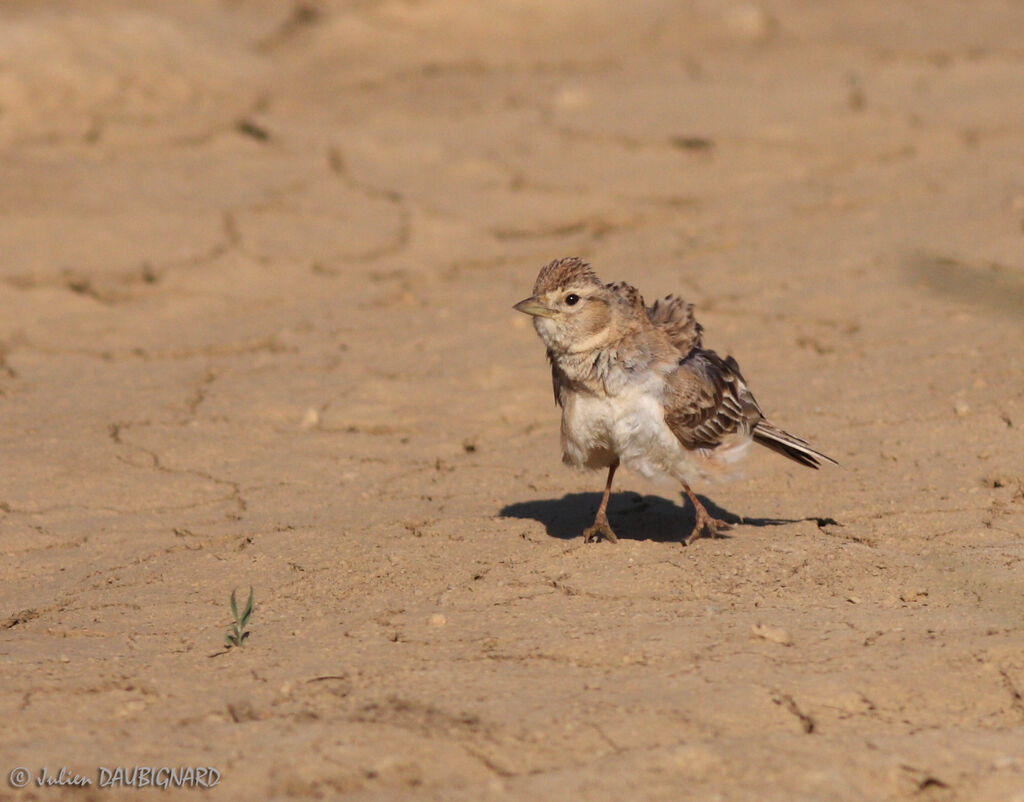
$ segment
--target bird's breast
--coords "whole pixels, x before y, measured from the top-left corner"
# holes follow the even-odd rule
[[[561,433],[562,437],[563,459],[566,463],[580,467],[597,468],[610,466],[617,458],[613,435],[615,411],[610,398],[587,392],[574,392],[569,394],[563,407]]]
[[[618,459],[646,476],[665,471],[665,465],[679,456],[679,443],[666,424],[662,402],[663,384],[654,376],[622,378],[606,390],[602,387],[599,391],[577,391],[569,394],[562,414],[562,440],[564,461],[573,465],[592,468],[606,467]]]

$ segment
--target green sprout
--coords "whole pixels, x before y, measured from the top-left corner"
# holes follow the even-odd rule
[[[230,606],[234,621],[225,636],[226,648],[241,647],[250,634],[246,629],[254,608],[254,596],[253,589],[250,585],[250,593],[244,609],[240,615],[236,599],[236,590],[231,591]]]

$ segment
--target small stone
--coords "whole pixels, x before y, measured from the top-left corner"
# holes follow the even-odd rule
[[[967,402],[962,400],[956,402],[954,405],[954,411],[957,417],[965,417],[970,413],[970,408]]]
[[[727,8],[723,16],[727,28],[734,34],[743,39],[754,41],[769,38],[777,26],[776,20],[761,7],[753,3],[741,2]]]
[[[318,412],[315,408],[310,407],[306,411],[300,424],[300,428],[305,429],[310,429],[316,427],[320,422],[320,416]]]
[[[447,620],[445,615],[438,613],[430,615],[428,622],[429,626],[438,628],[446,625]]]
[[[774,643],[786,646],[793,646],[793,639],[791,634],[786,630],[782,628],[763,624],[757,624],[751,627],[750,635],[751,639],[762,639]]]
[[[232,720],[236,723],[240,723],[257,720],[258,716],[251,701],[244,699],[227,703],[227,710]]]
[[[670,756],[669,765],[693,780],[702,780],[713,775],[721,770],[722,759],[710,748],[694,744],[681,746]]]
[[[584,108],[590,105],[591,101],[591,95],[585,88],[579,87],[564,87],[555,94],[554,101],[557,106],[563,109],[574,110]]]

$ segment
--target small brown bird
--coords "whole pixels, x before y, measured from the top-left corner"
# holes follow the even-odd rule
[[[606,513],[614,475],[620,463],[646,477],[670,477],[680,481],[695,510],[695,527],[682,541],[687,544],[707,530],[713,533],[730,525],[709,515],[688,484],[694,478],[720,474],[743,455],[752,440],[815,470],[823,462],[838,463],[766,420],[731,355],[724,359],[702,347],[702,328],[693,317],[692,305],[671,294],[647,307],[637,289],[624,283],[602,284],[589,265],[577,258],[557,259],[541,269],[531,295],[513,308],[533,317],[534,327],[547,348],[556,403],[562,408],[561,437],[564,463],[579,467],[609,470],[605,490],[593,525],[583,532],[586,542],[601,536],[617,542]]]

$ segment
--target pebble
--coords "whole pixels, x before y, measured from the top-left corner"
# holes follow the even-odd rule
[[[772,33],[775,23],[772,17],[762,8],[754,3],[742,2],[727,8],[724,14],[724,22],[731,32],[741,38],[751,41],[760,40],[766,38]]]
[[[774,643],[787,646],[793,645],[793,639],[791,634],[786,630],[782,628],[763,624],[757,624],[751,627],[750,636],[753,639],[762,639]]]

